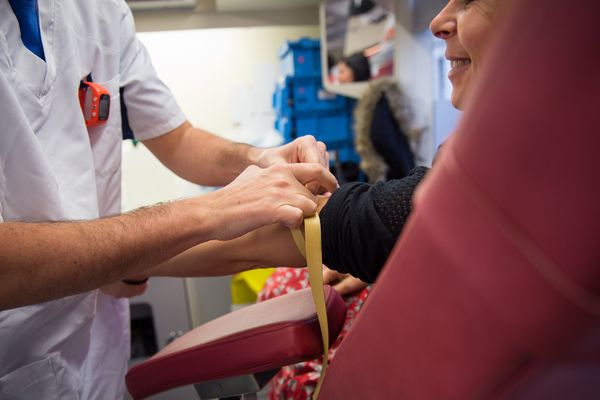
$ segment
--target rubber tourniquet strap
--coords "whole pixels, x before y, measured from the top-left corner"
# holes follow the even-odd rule
[[[291,229],[292,236],[299,251],[306,258],[309,275],[309,280],[320,327],[323,345],[323,359],[321,375],[312,399],[317,399],[322,383],[327,371],[328,363],[329,337],[328,322],[324,295],[322,269],[322,258],[321,237],[320,220],[318,214],[313,215],[315,216],[305,218],[304,222],[305,232],[304,238],[300,229]]]

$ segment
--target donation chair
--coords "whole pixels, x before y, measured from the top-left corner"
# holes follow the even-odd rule
[[[223,316],[194,329],[177,339],[147,361],[130,369],[126,377],[127,388],[134,399],[141,399],[180,386],[193,385],[201,399],[230,398],[237,396],[242,399],[254,399],[256,394],[282,366],[316,358],[323,352],[322,338],[310,287],[287,295],[251,305]],[[329,324],[329,336],[331,345],[343,327],[346,309],[345,302],[337,292],[329,286],[324,286],[324,292]]]
[[[471,105],[453,138],[442,148],[440,159],[415,194],[415,209],[362,311],[339,348],[326,376],[319,398],[324,400],[373,399],[600,399],[600,167],[597,160],[600,149],[600,55],[596,24],[600,3],[596,0],[572,0],[568,2],[524,0],[515,2],[497,36],[494,49]],[[201,379],[211,372],[205,358],[191,347],[182,353],[164,354],[165,362],[153,361],[129,372],[127,385],[136,398],[156,392],[156,381],[163,374],[170,376],[169,386],[196,382],[191,366],[199,364]],[[216,361],[218,369],[209,379],[240,375],[236,358],[261,357],[269,345],[257,350],[230,340],[207,358]],[[174,343],[177,349],[188,346],[188,338]],[[277,366],[262,358],[266,370]],[[280,299],[283,306],[292,299],[285,296]],[[292,346],[294,339],[278,338]]]
[[[600,43],[597,32],[598,0],[549,1],[545,0],[516,0],[501,29],[496,30],[493,51],[470,105],[453,138],[441,148],[438,161],[415,194],[415,209],[368,300],[334,358],[321,390],[320,399],[452,399],[463,400],[486,399],[600,399],[600,142]]]

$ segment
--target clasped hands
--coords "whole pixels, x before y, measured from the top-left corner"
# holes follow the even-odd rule
[[[205,222],[210,225],[213,234],[211,239],[230,240],[263,226],[279,223],[287,227],[298,227],[302,224],[304,217],[314,215],[318,205],[317,194],[332,192],[338,187],[337,180],[329,171],[329,156],[324,143],[317,141],[311,136],[303,136],[283,146],[265,149],[256,149],[255,165],[250,166],[228,185],[221,189],[199,198],[199,207],[204,207],[209,210],[210,219]],[[143,293],[148,285],[133,286],[119,281],[102,289],[115,297],[132,297]]]

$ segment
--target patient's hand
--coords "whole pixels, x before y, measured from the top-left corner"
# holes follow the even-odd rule
[[[323,280],[324,284],[328,284],[332,286],[336,291],[342,295],[349,294],[365,288],[368,284],[348,274],[343,274],[325,267],[324,266],[323,273]]]

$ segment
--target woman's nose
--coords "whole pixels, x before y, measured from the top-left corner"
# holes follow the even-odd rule
[[[430,24],[430,29],[433,35],[441,39],[445,40],[453,36],[456,32],[456,16],[453,11],[452,4],[454,0],[450,0],[446,6],[434,17]]]

